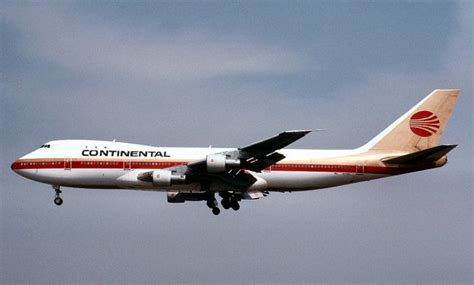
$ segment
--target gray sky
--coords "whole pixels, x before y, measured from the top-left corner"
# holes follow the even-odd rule
[[[213,283],[340,283],[345,282],[396,283],[472,283],[472,205],[473,178],[472,63],[472,2],[306,2],[155,2],[102,1],[33,2],[2,1],[1,38],[0,157],[2,161],[0,270],[1,283]],[[63,189],[64,205],[57,208],[52,201],[54,194],[50,187],[16,176],[9,168],[12,161],[52,139],[103,139],[166,146],[241,146],[288,129],[328,129],[308,136],[293,145],[302,148],[353,148],[362,145],[435,88],[462,88],[461,98],[441,142],[460,144],[450,155],[446,168],[325,190],[286,194],[273,193],[265,199],[243,203],[240,212],[226,211],[216,218],[203,203],[167,204],[164,193]]]

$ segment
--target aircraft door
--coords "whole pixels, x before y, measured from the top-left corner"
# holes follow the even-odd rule
[[[124,160],[123,163],[123,169],[126,170],[131,170],[131,160],[127,159],[129,160]]]
[[[362,175],[364,174],[365,166],[365,162],[361,162],[357,164],[356,167],[356,174],[358,175]]]
[[[71,170],[72,168],[72,159],[70,158],[66,158],[64,162],[64,169],[67,170]]]

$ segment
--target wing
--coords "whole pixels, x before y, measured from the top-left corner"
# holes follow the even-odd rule
[[[157,184],[171,185],[171,180],[176,179],[178,183],[191,183],[200,182],[202,191],[208,191],[210,187],[211,183],[218,183],[225,186],[228,191],[235,191],[243,193],[249,191],[260,191],[266,189],[266,181],[255,176],[247,170],[259,172],[285,158],[285,156],[276,150],[283,148],[301,138],[311,131],[303,130],[300,131],[286,131],[275,136],[244,147],[224,152],[207,155],[207,157],[197,161],[160,170],[160,173],[155,173],[164,181],[154,181],[153,173],[158,171],[150,171],[138,174],[137,179],[141,181],[150,182]]]
[[[281,149],[303,137],[311,131],[308,130],[298,130],[294,131],[286,131],[275,136],[250,145],[238,149],[239,157],[242,161],[242,165],[244,168],[258,172],[272,165],[285,158],[285,156],[275,151]]]
[[[283,148],[299,139],[303,137],[311,131],[307,130],[296,130],[292,131],[287,131],[261,141],[238,149],[242,154],[246,154],[252,156],[256,156],[265,155],[271,153],[275,151]]]
[[[268,183],[263,179],[254,175],[247,170],[259,172],[285,158],[285,156],[277,151],[303,137],[311,131],[304,130],[300,131],[286,131],[275,136],[241,148],[214,154],[209,154],[206,158],[186,164],[179,165],[165,169],[144,172],[138,174],[137,179],[141,181],[164,187],[170,186],[174,183],[184,184],[191,183],[200,183],[201,191],[196,193],[168,192],[168,203],[180,203],[186,201],[197,201],[206,200],[208,205],[211,209],[216,216],[220,211],[217,207],[217,202],[213,194],[217,190],[222,198],[222,206],[227,210],[230,206],[235,210],[239,209],[239,200],[254,200],[264,197],[269,193],[265,191]],[[213,184],[219,185],[216,190],[210,188]]]
[[[246,170],[250,170],[255,172],[259,172],[285,158],[285,156],[276,151],[283,148],[308,134],[311,131],[305,130],[298,131],[287,131],[277,135],[247,146],[233,150],[215,154],[208,155],[205,159],[189,163],[187,166],[186,176],[192,181],[205,183],[218,182],[223,183],[231,189],[237,191],[246,191],[259,180]]]
[[[238,164],[240,169],[245,169],[259,172],[285,158],[286,157],[282,154],[275,151],[281,149],[303,137],[311,131],[308,130],[296,130],[292,131],[287,131],[266,139],[235,150],[217,154],[218,155],[224,156],[230,160],[234,161],[234,164]],[[188,164],[188,167],[202,171],[208,166],[208,158],[193,162]]]

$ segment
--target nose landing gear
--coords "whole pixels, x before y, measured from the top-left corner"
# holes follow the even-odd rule
[[[54,203],[58,206],[62,205],[63,204],[63,200],[60,196],[60,195],[62,192],[59,185],[53,185],[53,189],[55,190],[56,194],[54,199]]]
[[[63,199],[60,197],[55,197],[54,202],[57,206],[59,206],[63,204]]]

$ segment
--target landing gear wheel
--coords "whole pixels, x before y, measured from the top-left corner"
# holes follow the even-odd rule
[[[214,199],[210,199],[209,201],[208,199],[206,203],[209,208],[211,208],[211,209],[216,207],[217,205],[217,201]]]
[[[55,196],[54,203],[58,206],[62,205],[63,204],[63,200],[60,196],[60,195],[62,192],[59,185],[54,185],[52,186],[56,194]]]
[[[240,208],[240,206],[238,202],[237,201],[233,201],[231,205],[231,206],[234,211],[238,211]]]
[[[222,199],[221,204],[223,208],[227,210],[228,209],[231,207],[231,204],[229,200],[227,199]]]
[[[58,206],[62,205],[63,203],[63,199],[61,197],[57,197],[54,199],[54,203]]]
[[[216,207],[212,208],[212,213],[217,216],[218,215],[220,214],[220,209]]]

